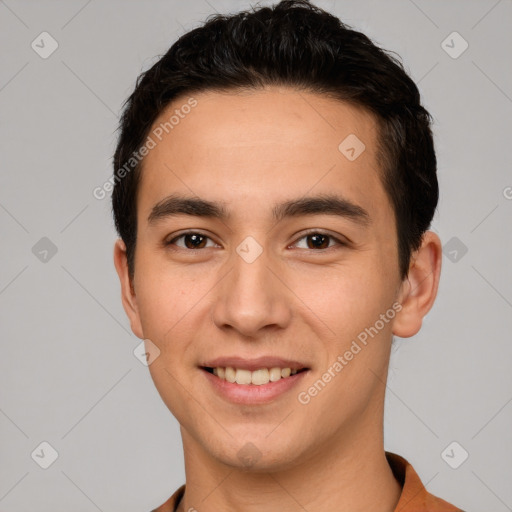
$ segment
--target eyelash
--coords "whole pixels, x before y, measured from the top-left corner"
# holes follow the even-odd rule
[[[330,234],[320,230],[311,230],[300,237],[294,244],[303,239],[313,235],[321,235],[333,240],[341,247],[348,246],[348,244]],[[197,231],[187,231],[168,241],[164,242],[164,245],[167,247],[174,245],[174,242],[188,235],[198,235],[205,238],[212,240],[209,236]],[[309,249],[309,251],[322,252],[330,250],[335,248],[335,246],[333,246],[323,249]],[[184,250],[189,252],[203,250],[207,248],[197,249],[191,249],[179,247],[180,248],[172,250]]]

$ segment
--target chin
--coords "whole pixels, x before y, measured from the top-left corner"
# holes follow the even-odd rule
[[[271,440],[260,432],[260,434],[253,437],[248,437],[246,433],[243,440],[235,440],[231,439],[225,447],[222,443],[214,448],[208,445],[208,450],[214,458],[226,465],[243,471],[255,473],[264,473],[280,471],[296,466],[297,462],[297,456],[301,453],[298,446],[292,446],[290,442],[283,444],[283,433],[276,434],[275,439]],[[290,440],[289,434],[286,439]]]

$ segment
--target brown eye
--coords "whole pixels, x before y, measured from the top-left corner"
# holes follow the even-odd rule
[[[205,244],[209,237],[200,233],[196,232],[187,232],[180,235],[165,243],[166,246],[172,245],[176,245],[181,248],[192,250],[205,248]],[[176,240],[177,241],[181,239],[183,239],[183,246],[176,244]]]
[[[317,231],[312,232],[308,233],[299,239],[299,241],[304,239],[308,241],[306,241],[306,247],[300,247],[302,248],[314,250],[325,250],[331,248],[330,241],[333,240],[338,243],[333,245],[339,245],[344,246],[346,244],[337,238],[329,234]]]
[[[324,249],[329,247],[329,237],[325,235],[321,234],[316,234],[312,235],[309,235],[305,238],[312,242],[310,243],[312,244],[308,244],[308,247],[313,249]]]

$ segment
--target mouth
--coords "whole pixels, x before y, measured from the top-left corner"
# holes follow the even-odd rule
[[[268,368],[260,368],[253,371],[242,368],[237,368],[229,366],[225,367],[221,366],[212,367],[202,366],[201,369],[218,378],[229,383],[248,386],[261,386],[279,381],[309,370],[307,367],[300,368],[282,367],[276,366]]]
[[[298,362],[273,358],[261,358],[251,361],[235,358],[213,360],[198,367],[205,377],[213,392],[222,399],[236,405],[261,405],[270,403],[280,398],[285,398],[287,393],[299,384],[311,369]]]

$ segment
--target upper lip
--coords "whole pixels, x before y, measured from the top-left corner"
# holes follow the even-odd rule
[[[238,369],[243,369],[253,371],[264,368],[272,368],[274,367],[295,369],[296,370],[307,368],[305,364],[295,360],[291,360],[277,357],[265,356],[255,358],[253,359],[246,359],[239,357],[220,357],[207,361],[200,366],[209,368],[224,367],[230,367]]]

